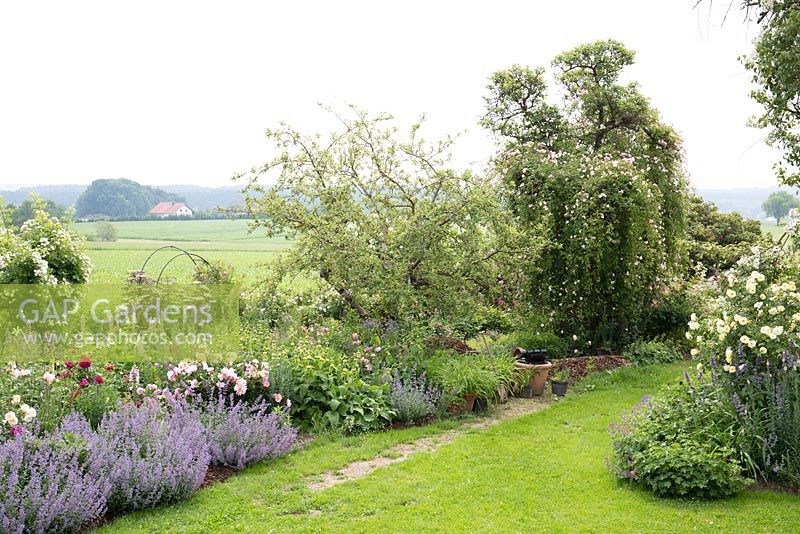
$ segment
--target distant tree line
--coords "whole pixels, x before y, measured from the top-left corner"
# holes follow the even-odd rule
[[[82,218],[104,216],[108,218],[121,218],[144,217],[158,203],[164,201],[185,202],[184,197],[150,186],[146,186],[127,179],[103,179],[95,181],[81,194],[76,203],[76,216]]]

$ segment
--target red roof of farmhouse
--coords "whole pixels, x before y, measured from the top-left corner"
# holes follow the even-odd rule
[[[188,208],[185,203],[171,202],[160,202],[153,208],[149,212],[149,214],[158,215],[165,215],[176,214],[179,209],[186,206]]]

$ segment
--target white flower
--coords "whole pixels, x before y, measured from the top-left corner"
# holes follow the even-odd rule
[[[732,359],[733,351],[731,347],[728,347],[725,352],[725,359],[728,364],[732,363]]]
[[[18,419],[16,415],[13,411],[10,411],[5,414],[4,418],[7,423],[12,426],[14,426],[18,424]]]
[[[16,394],[12,396],[12,401],[11,401],[13,405],[18,405],[21,401],[21,396],[17,394]]]
[[[37,413],[36,409],[31,407],[26,404],[20,406],[20,410],[23,416],[23,420],[26,422],[30,422],[32,420],[36,417]]]
[[[699,350],[697,348],[693,348],[692,350],[691,348],[690,354],[693,356],[695,356],[699,354]]]
[[[49,372],[45,372],[42,377],[44,381],[48,384],[52,384],[56,379],[56,378],[55,374]]]
[[[236,383],[234,387],[234,391],[236,395],[240,396],[244,395],[247,390],[247,383],[245,379],[241,378],[237,380],[236,379]]]

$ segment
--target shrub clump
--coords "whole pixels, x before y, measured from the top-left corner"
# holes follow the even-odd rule
[[[636,483],[663,497],[710,499],[730,496],[742,489],[747,482],[734,452],[738,444],[734,435],[729,432],[732,420],[711,383],[699,383],[667,391],[655,399],[644,398],[620,424],[612,425],[613,455],[610,464],[611,470],[618,478]]]
[[[202,406],[200,417],[207,433],[211,464],[241,469],[252,463],[285,455],[290,451],[299,431],[285,423],[279,415],[271,410],[269,404],[263,401],[252,405],[220,395],[215,399],[211,399]]]
[[[94,467],[97,458],[89,452],[97,443],[97,439],[84,417],[74,414],[65,418],[53,432],[22,431],[0,445],[0,484],[4,490],[0,494],[0,533],[49,533],[78,532],[86,525],[104,514],[111,485]]]
[[[199,488],[205,476],[209,462],[209,453],[204,430],[197,413],[189,408],[184,401],[171,400],[169,409],[162,409],[154,399],[145,399],[141,405],[124,404],[104,417],[98,429],[98,433],[101,440],[97,452],[102,458],[98,469],[106,474],[113,487],[108,499],[108,509],[113,512],[150,508],[162,503],[173,502],[186,498]]]
[[[413,375],[407,378],[396,376],[392,383],[390,396],[396,415],[396,420],[404,423],[408,423],[421,420],[437,413],[443,393],[442,389],[428,382],[424,373],[420,375]]]
[[[623,353],[623,357],[632,363],[636,365],[665,364],[680,361],[684,358],[681,352],[670,343],[655,341],[640,341],[633,342]]]

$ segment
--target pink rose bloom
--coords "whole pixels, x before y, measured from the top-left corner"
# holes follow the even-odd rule
[[[273,398],[276,403],[280,403],[282,400],[282,395],[279,393],[277,393],[273,395]]]
[[[88,380],[86,378],[82,378],[84,379],[81,379],[80,384],[81,387],[87,387],[89,384]]]
[[[144,388],[140,387],[139,386],[136,390],[136,393],[139,395],[144,395],[146,390]]]
[[[241,396],[245,394],[247,390],[247,381],[241,378],[236,381],[236,383],[234,387],[234,391],[236,395]]]
[[[95,383],[100,384],[104,383],[103,382],[103,380],[102,376],[97,375],[94,379]]]
[[[83,360],[78,363],[79,367],[83,369],[88,369],[91,365],[91,361],[87,360]]]
[[[65,366],[70,369],[74,367],[74,363],[71,361],[67,361],[66,363],[65,361]]]

